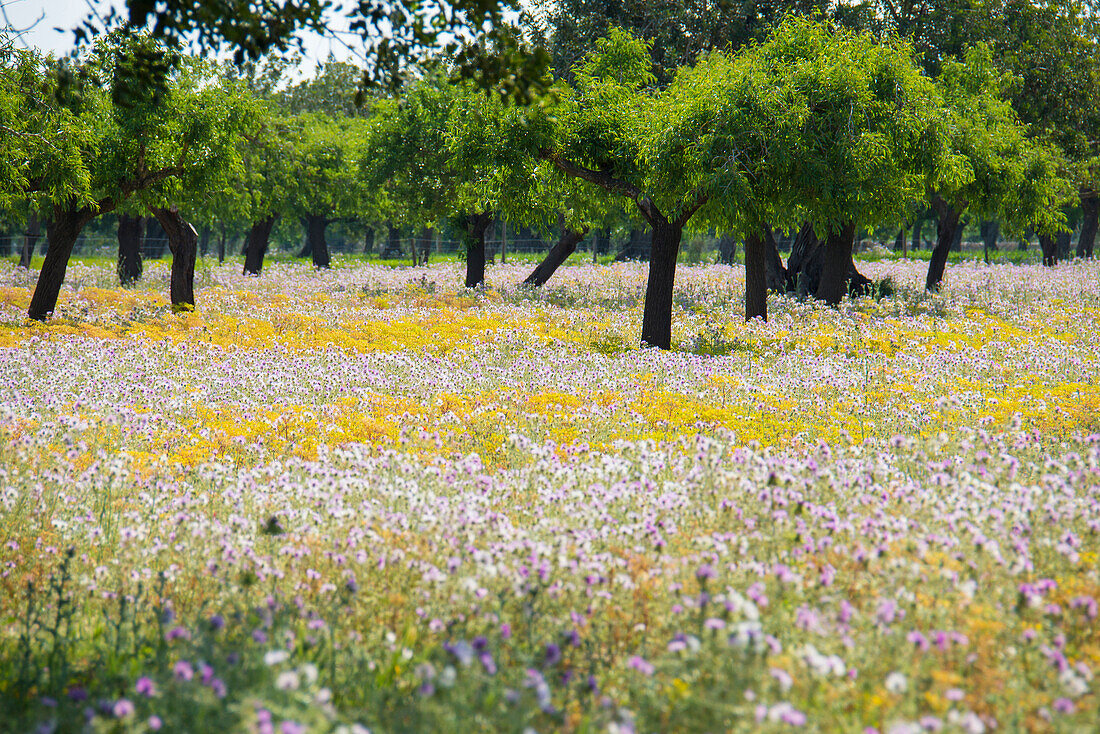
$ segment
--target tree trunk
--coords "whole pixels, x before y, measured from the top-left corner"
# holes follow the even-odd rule
[[[367,254],[373,251],[376,233],[374,228],[367,226],[364,231],[364,240],[363,253]]]
[[[899,230],[895,238],[894,247],[894,251],[904,253],[906,245],[906,235],[905,228],[903,227],[898,229]]]
[[[219,264],[224,263],[225,257],[227,233],[224,224],[223,224],[220,231],[220,235],[218,243],[217,252]]]
[[[314,267],[318,269],[328,269],[331,265],[330,256],[325,233],[329,221],[326,217],[317,215],[306,215],[306,221],[307,239]]]
[[[264,258],[268,248],[270,235],[277,217],[273,215],[253,223],[246,238],[245,247],[245,258],[243,274],[258,276],[262,269]]]
[[[935,292],[939,290],[943,277],[949,251],[955,239],[956,231],[959,227],[959,220],[962,210],[953,206],[937,194],[932,197],[932,203],[937,215],[937,242],[932,252],[926,277],[926,290]]]
[[[915,252],[915,251],[919,250],[922,243],[922,231],[925,217],[918,215],[914,223],[911,240],[911,250]]]
[[[465,217],[463,236],[466,252],[467,268],[465,282],[466,288],[474,288],[484,285],[486,256],[485,249],[485,233],[492,220],[491,212],[483,212],[478,214],[470,214]]]
[[[831,305],[838,305],[848,290],[851,270],[853,266],[852,255],[854,245],[855,225],[854,221],[850,221],[841,228],[830,232],[823,246],[823,259],[820,280],[815,297]]]
[[[718,245],[718,262],[724,264],[730,265],[734,264],[736,260],[737,242],[736,238],[732,235],[728,234],[724,234],[719,238]]]
[[[1082,211],[1082,224],[1076,251],[1076,256],[1080,258],[1092,258],[1095,241],[1100,220],[1100,196],[1095,192],[1083,189],[1080,193],[1080,199]]]
[[[12,235],[5,234],[0,237],[0,256],[5,258],[10,256],[12,252],[12,246],[14,238]]]
[[[195,265],[198,247],[198,234],[192,225],[181,217],[176,209],[158,209],[153,209],[153,214],[164,229],[168,237],[168,246],[173,256],[170,286],[170,300],[174,310],[193,310],[195,302],[193,286]]]
[[[746,321],[759,317],[767,321],[767,268],[766,263],[767,257],[765,240],[769,238],[770,232],[766,232],[764,227],[760,227],[746,234],[744,252],[746,276],[745,315]]]
[[[32,209],[28,214],[22,249],[21,248],[19,267],[27,269],[30,267],[35,245],[41,234],[41,224],[37,212]]]
[[[763,229],[765,253],[766,286],[768,291],[779,293],[784,293],[787,274],[780,256],[777,241],[770,226],[765,225]]]
[[[140,279],[143,271],[142,250],[145,227],[145,218],[140,216],[131,216],[119,213],[117,234],[118,244],[117,271],[121,286],[129,286]]]
[[[621,250],[616,254],[615,262],[620,262],[633,260],[640,261],[644,261],[649,260],[651,253],[651,247],[652,237],[648,243],[642,230],[631,228],[628,239]]]
[[[427,264],[429,260],[429,254],[435,237],[434,228],[423,228],[414,240],[410,249],[413,251],[413,257],[414,265]]]
[[[1059,261],[1069,259],[1071,247],[1072,231],[1064,230],[1056,234],[1055,238],[1056,246],[1056,256]]]
[[[199,242],[199,253],[203,258],[207,255],[211,238],[211,229],[209,225],[204,225],[201,232]]]
[[[94,216],[90,208],[86,206],[77,208],[75,204],[65,206],[58,204],[54,206],[54,215],[47,228],[47,236],[48,248],[28,312],[29,319],[44,321],[55,309],[69,259],[76,241],[83,228]]]
[[[956,252],[961,252],[962,248],[961,245],[965,227],[970,218],[968,216],[966,220],[961,219],[955,229],[955,233],[952,242],[951,251]]]
[[[998,220],[987,220],[980,223],[980,233],[983,243],[983,256],[986,263],[990,263],[990,252],[996,251],[1000,233],[1000,225]]]
[[[803,298],[816,292],[820,276],[820,250],[819,241],[811,224],[806,221],[799,230],[792,245],[791,253],[788,259],[786,275],[786,291],[791,292],[797,292],[799,297]]]
[[[587,227],[582,231],[573,230],[564,226],[563,218],[559,218],[559,224],[561,233],[559,238],[546,256],[525,280],[523,284],[538,287],[546,283],[558,268],[575,251],[578,244],[588,232]]]
[[[502,265],[506,263],[507,241],[507,221],[502,221],[501,226],[500,260]]]
[[[650,263],[643,315],[642,332],[642,344],[668,350],[671,346],[671,326],[674,282],[677,257],[682,235],[682,226],[671,222],[654,212],[649,222],[652,230],[649,258]]]
[[[1039,234],[1039,241],[1042,253],[1044,266],[1053,266],[1058,262],[1057,241],[1055,235]]]

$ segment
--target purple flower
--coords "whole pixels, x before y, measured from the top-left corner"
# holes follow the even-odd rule
[[[544,659],[543,663],[544,667],[549,667],[557,664],[562,658],[562,654],[559,646],[553,643],[548,643],[545,648]]]
[[[628,667],[629,667],[647,676],[652,676],[655,671],[655,667],[640,656],[632,656],[628,662]]]
[[[1063,697],[1056,700],[1053,703],[1054,710],[1060,713],[1066,714],[1070,714],[1074,712],[1076,708],[1074,703],[1072,700]]]
[[[173,675],[177,680],[186,682],[192,680],[194,673],[193,669],[189,662],[180,660],[176,663],[173,669]]]
[[[716,577],[716,572],[713,566],[709,564],[703,564],[696,570],[696,578],[701,582],[707,581]]]
[[[216,697],[220,699],[225,697],[227,694],[227,688],[225,683],[220,678],[214,678],[209,685],[212,691]]]
[[[214,614],[209,620],[210,627],[215,631],[221,630],[226,624],[224,617],[222,615]]]
[[[286,720],[281,723],[279,728],[280,734],[303,734],[307,731],[305,726],[296,722],[288,720]]]
[[[132,702],[127,699],[120,699],[113,705],[112,712],[115,717],[119,719],[124,719],[134,714],[135,708]]]
[[[67,692],[67,697],[74,702],[81,702],[86,700],[88,696],[86,691],[84,688],[77,686],[73,686]]]
[[[152,697],[156,695],[156,688],[154,683],[150,678],[143,676],[136,681],[135,686],[135,691],[140,695],[147,697]]]
[[[177,626],[169,630],[165,635],[166,640],[170,642],[179,639],[191,640],[191,634],[187,629]]]
[[[149,729],[153,731],[157,731],[161,729],[163,725],[162,721],[157,715],[153,715],[148,718],[146,723]]]

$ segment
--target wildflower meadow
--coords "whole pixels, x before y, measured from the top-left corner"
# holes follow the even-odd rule
[[[522,287],[523,265],[489,265],[484,289],[466,290],[459,263],[399,269],[338,259],[332,270],[272,262],[260,280],[239,275],[235,266],[198,267],[195,311],[174,313],[166,296],[167,267],[151,261],[139,286],[121,290],[113,266],[71,264],[54,319],[42,324],[24,320],[34,285],[26,270],[0,265],[0,731],[502,732],[1095,732],[1100,718],[1094,676],[1100,664],[1100,264],[1080,261],[1055,267],[967,264],[948,266],[941,293],[925,292],[923,263],[861,262],[868,277],[893,284],[887,296],[844,300],[838,308],[772,295],[768,322],[743,320],[744,269],[723,265],[680,266],[674,300],[672,351],[638,348],[647,265],[570,265],[541,290]]]

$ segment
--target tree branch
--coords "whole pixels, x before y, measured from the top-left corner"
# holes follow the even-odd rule
[[[641,190],[629,183],[602,171],[596,171],[574,163],[565,159],[556,151],[543,149],[539,151],[539,157],[550,162],[567,175],[581,179],[599,186],[610,192],[620,194],[636,202],[641,207],[640,201],[642,194]]]

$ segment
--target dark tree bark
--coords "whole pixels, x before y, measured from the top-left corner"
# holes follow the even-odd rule
[[[372,252],[374,247],[376,231],[373,227],[366,227],[364,231],[364,240],[363,253],[366,254]]]
[[[11,255],[13,247],[12,246],[14,238],[12,235],[6,234],[0,236],[0,257],[7,257]]]
[[[922,215],[918,215],[913,226],[911,241],[911,250],[915,251],[919,250],[922,243],[922,230],[925,219]]]
[[[733,235],[727,234],[723,234],[718,241],[718,262],[724,264],[731,265],[736,262],[737,240]]]
[[[153,214],[164,229],[168,237],[168,246],[173,256],[170,286],[170,299],[174,310],[190,310],[194,308],[195,301],[193,288],[195,264],[198,248],[198,234],[192,225],[188,222],[174,209],[162,209],[158,208],[153,210]]]
[[[852,255],[854,245],[855,223],[850,221],[841,228],[830,232],[822,248],[823,257],[820,280],[815,297],[831,305],[838,305],[848,290],[851,270],[853,266]]]
[[[682,237],[683,223],[670,222],[653,207],[652,211],[647,218],[652,228],[652,236],[649,257],[650,265],[646,291],[642,328],[642,340],[643,344],[667,350],[671,348],[671,318],[676,261]]]
[[[803,298],[816,292],[820,275],[821,257],[819,241],[811,224],[806,221],[799,230],[792,245],[791,253],[788,259],[786,278],[786,288],[788,292],[797,292],[799,296]]]
[[[955,238],[962,209],[966,207],[964,202],[957,208],[937,194],[932,196],[932,204],[937,214],[937,242],[932,252],[926,277],[926,290],[931,291],[938,291],[942,281],[949,251]]]
[[[1092,258],[1096,236],[1100,222],[1100,197],[1097,193],[1090,190],[1083,190],[1079,193],[1082,211],[1082,224],[1076,251],[1076,256],[1080,258]]]
[[[569,229],[564,224],[563,218],[559,218],[560,237],[543,260],[536,267],[528,277],[524,280],[524,284],[538,287],[546,283],[561,264],[565,262],[575,251],[578,244],[588,232],[587,227],[580,231]]]
[[[19,267],[29,269],[31,262],[35,246],[41,235],[41,224],[37,212],[31,209],[28,215],[20,256]]]
[[[766,232],[763,226],[748,233],[745,238],[745,247],[744,251],[746,274],[745,321],[758,317],[767,320],[767,251],[766,239],[770,239],[770,232]]]
[[[217,253],[219,264],[224,263],[225,258],[227,234],[225,226],[222,225],[218,242]]]
[[[48,249],[35,289],[28,312],[29,319],[44,321],[55,309],[69,259],[76,241],[83,228],[95,215],[91,206],[78,206],[71,201],[66,205],[55,204],[52,219],[47,228]],[[95,211],[100,214],[108,210],[106,205],[101,202]]]
[[[1039,234],[1039,242],[1042,253],[1044,266],[1053,266],[1057,263],[1058,259],[1057,241],[1054,235]]]
[[[767,290],[778,293],[784,293],[787,275],[780,256],[776,237],[770,226],[765,225],[762,232],[764,236],[766,284]]]
[[[979,226],[981,238],[983,242],[983,256],[986,263],[990,262],[990,253],[998,249],[998,242],[1000,234],[1000,223],[996,220],[981,221]]]
[[[142,250],[146,222],[144,217],[119,214],[117,235],[118,243],[117,270],[121,286],[128,286],[139,280],[143,273]]]
[[[246,238],[245,245],[245,260],[242,274],[256,276],[260,275],[265,257],[269,244],[270,235],[276,220],[277,216],[273,215],[253,223]]]
[[[210,225],[204,225],[201,231],[199,241],[199,254],[204,257],[207,255],[212,234]]]
[[[1056,234],[1055,238],[1057,258],[1059,261],[1069,259],[1071,247],[1072,231],[1064,230]]]
[[[900,228],[895,238],[894,247],[894,252],[901,252],[904,254],[906,247],[906,241],[907,243],[905,227]]]
[[[305,218],[306,222],[307,238],[313,266],[318,269],[327,269],[331,267],[331,261],[325,233],[330,220],[323,216],[315,215],[307,215]]]
[[[467,268],[465,282],[466,288],[475,288],[484,285],[486,256],[485,249],[485,233],[492,220],[491,211],[467,215],[465,219],[463,237],[466,250]]]
[[[644,235],[642,230],[632,228],[629,233],[628,240],[616,255],[615,262],[633,261],[646,261],[650,259],[651,255],[651,244]]]
[[[964,233],[965,227],[969,220],[968,216],[964,221],[961,217],[959,223],[955,230],[954,238],[953,239],[951,249],[954,252],[961,252],[962,248],[962,238]]]

